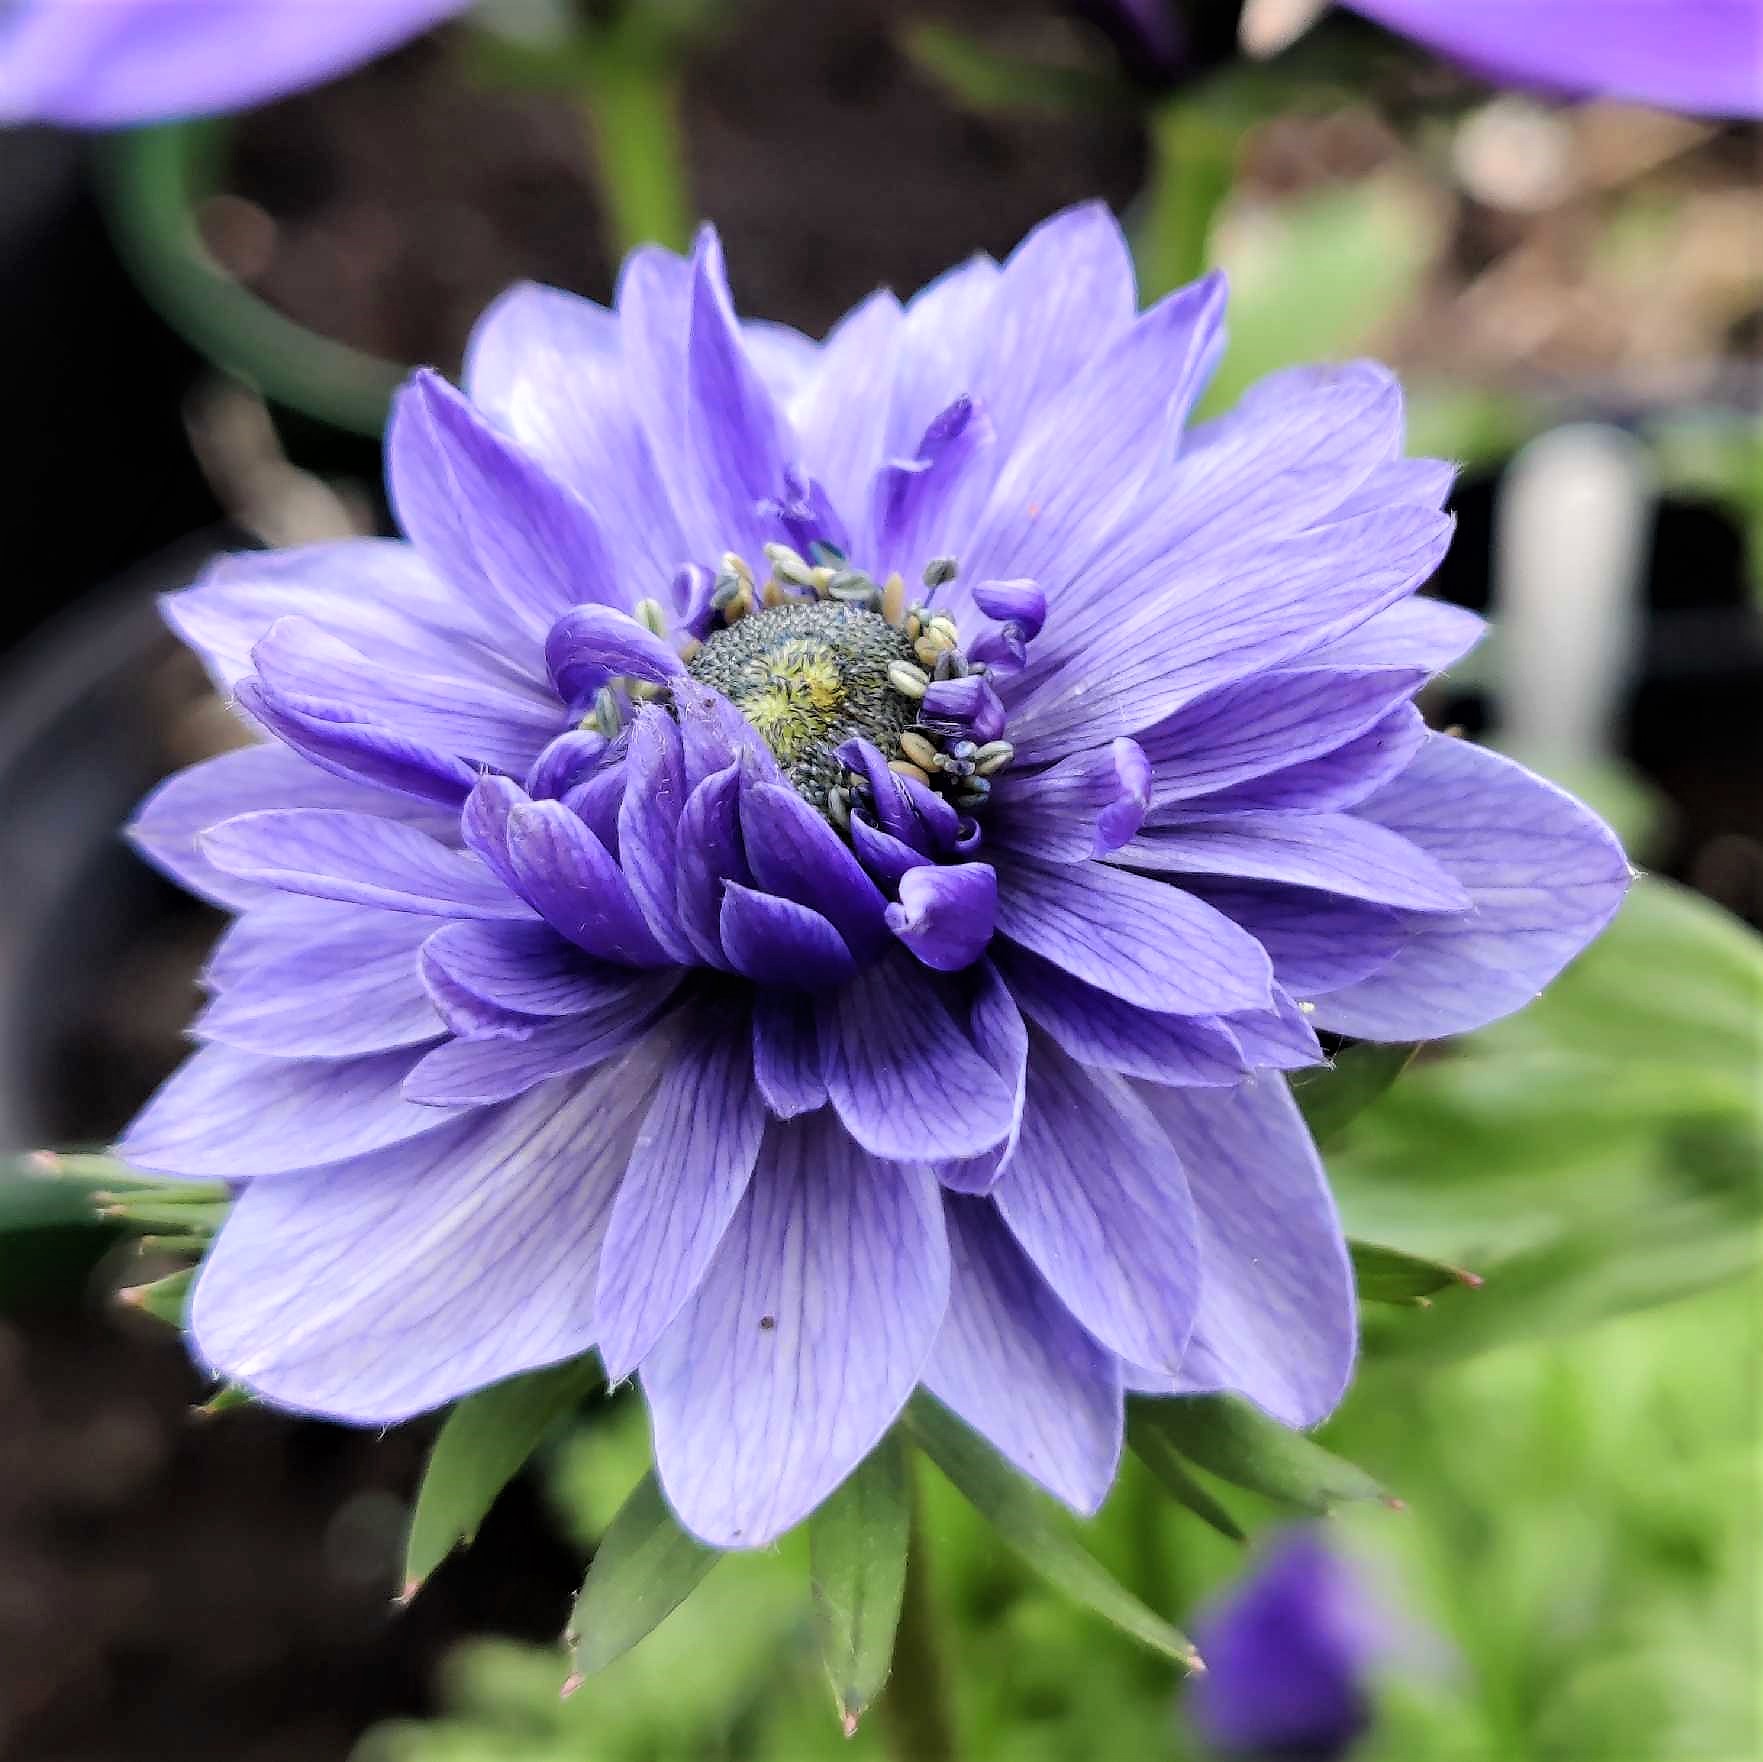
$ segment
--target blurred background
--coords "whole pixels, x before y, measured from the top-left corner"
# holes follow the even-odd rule
[[[567,90],[548,70],[532,0],[505,0],[340,80],[233,118],[103,135],[0,130],[0,301],[15,444],[0,482],[10,556],[0,623],[0,1150],[103,1145],[177,1059],[215,917],[136,863],[115,830],[158,777],[242,738],[153,610],[216,550],[385,529],[376,437],[388,390],[412,363],[456,371],[475,314],[519,276],[606,298],[623,248],[715,219],[743,310],[819,333],[878,283],[906,292],[976,249],[1002,255],[1048,211],[1099,194],[1127,221],[1148,298],[1216,263],[1232,276],[1232,340],[1208,409],[1280,365],[1368,352],[1394,363],[1411,389],[1411,449],[1460,461],[1458,542],[1432,591],[1492,615],[1495,632],[1426,706],[1586,794],[1649,872],[1607,937],[1523,1017],[1433,1050],[1330,1151],[1351,1232],[1472,1268],[1485,1284],[1368,1310],[1365,1372],[1326,1440],[1398,1495],[1333,1520],[1439,1644],[1426,1681],[1393,1687],[1373,1756],[1392,1762],[1741,1762],[1761,1754],[1763,945],[1763,216],[1757,128],[1495,91],[1354,18],[1287,3],[1215,4],[1174,61],[1090,8],[1030,0],[636,0],[599,6]],[[111,1301],[161,1263],[25,1154],[0,1186],[0,1749],[4,1762],[798,1762],[895,1754],[878,1728],[843,1741],[819,1676],[799,1548],[726,1563],[650,1641],[566,1703],[556,1639],[595,1539],[645,1465],[641,1413],[614,1399],[564,1428],[406,1612],[389,1606],[427,1427],[368,1437],[242,1409],[191,1420],[206,1392],[170,1330]],[[1186,1757],[1169,1671],[1045,1588],[928,1475],[948,1678],[967,1757],[1000,1762]],[[1180,1620],[1240,1563],[1238,1545],[1162,1498],[1134,1463],[1087,1541],[1151,1606]],[[1255,1496],[1213,1488],[1246,1529],[1278,1514]]]

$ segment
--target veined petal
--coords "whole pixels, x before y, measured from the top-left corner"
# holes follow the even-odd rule
[[[507,820],[508,856],[525,898],[558,932],[598,959],[625,966],[656,966],[666,961],[629,884],[612,855],[588,827],[561,802],[540,802],[515,805]]]
[[[1268,1075],[1223,1091],[1142,1086],[1138,1092],[1182,1162],[1198,1215],[1201,1288],[1190,1351],[1179,1369],[1178,1387],[1187,1392],[1239,1392],[1288,1427],[1310,1427],[1327,1417],[1345,1392],[1357,1351],[1358,1325],[1351,1266],[1322,1165],[1283,1078]]]
[[[771,1112],[785,1120],[824,1107],[829,1097],[822,1074],[814,1002],[806,993],[761,989],[754,996],[753,1077]]]
[[[822,990],[851,978],[856,969],[852,954],[832,924],[818,913],[781,896],[760,892],[731,881],[724,883],[720,923],[720,945],[732,968],[762,986]]]
[[[1016,1149],[1026,1097],[1028,1033],[1017,1003],[995,964],[988,959],[976,968],[977,981],[968,1011],[968,1028],[977,1049],[1010,1091],[1012,1102],[1010,1129],[998,1145],[975,1155],[932,1165],[943,1186],[959,1193],[989,1192]]]
[[[1380,971],[1319,1001],[1314,1021],[1319,1028],[1374,1039],[1420,1039],[1469,1031],[1525,1005],[1604,928],[1616,911],[1632,875],[1617,838],[1594,815],[1570,796],[1501,756],[1449,737],[1435,736],[1405,773],[1361,806],[1363,816],[1426,852],[1467,890],[1474,908],[1459,917],[1409,920],[1400,952]]]
[[[1045,771],[1031,776],[1005,777],[987,822],[988,833],[1011,847],[1053,863],[1080,863],[1117,849],[1132,839],[1145,819],[1153,786],[1152,769],[1143,750],[1131,739],[1119,738],[1089,751],[1070,755]]]
[[[938,1189],[926,1169],[866,1157],[825,1110],[804,1119],[771,1125],[751,1183],[699,1289],[641,1367],[662,1486],[684,1525],[712,1547],[763,1547],[801,1520],[845,1478],[891,1425],[917,1382],[941,1326],[948,1299],[949,1259]]]
[[[1195,877],[1183,886],[1239,924],[1260,943],[1271,959],[1277,982],[1297,998],[1308,999],[1363,979],[1390,962],[1406,937],[1405,922],[1401,913],[1366,902],[1268,883]]]
[[[1031,1044],[1027,1100],[1017,1152],[992,1195],[1005,1223],[1062,1303],[1098,1341],[1130,1362],[1175,1371],[1182,1363],[1200,1296],[1202,1268],[1193,1207],[1179,1159],[1164,1131],[1123,1078],[1078,1066],[1047,1040],[1038,1037]]]
[[[190,1311],[196,1350],[213,1371],[284,1407],[359,1424],[388,1425],[517,1373],[577,1355],[593,1345],[593,1275],[614,1193],[653,1087],[641,1054],[615,1068],[553,1083],[504,1108],[485,1110],[422,1140],[295,1180],[254,1183],[239,1200],[201,1272]]]
[[[601,1005],[609,985],[622,989],[629,981],[629,970],[598,965],[543,922],[456,922],[437,931],[423,944],[421,962],[425,973],[432,972],[498,1010],[535,1017],[579,1016]]]
[[[1173,804],[1169,818],[1179,818],[1183,811],[1202,814],[1288,810],[1331,812],[1355,807],[1404,770],[1430,737],[1424,718],[1412,703],[1398,706],[1361,735],[1317,756],[1249,779],[1219,791]]]
[[[886,906],[886,920],[890,929],[925,966],[941,972],[955,972],[971,965],[985,952],[993,933],[997,899],[997,878],[989,863],[916,866],[905,873],[898,880],[898,903]]]
[[[596,1336],[609,1380],[617,1382],[634,1371],[697,1288],[747,1187],[766,1127],[766,1107],[752,1080],[746,1011],[699,1007],[664,1065],[653,1102],[636,1139],[608,1226],[595,1300]]]
[[[1001,1222],[995,1208],[983,1200],[955,1195],[944,1200],[951,1260],[949,1309],[924,1373],[926,1387],[1027,1475],[1081,1514],[1094,1514],[1112,1486],[1121,1450],[1123,1413],[1119,1362],[1080,1327]]]

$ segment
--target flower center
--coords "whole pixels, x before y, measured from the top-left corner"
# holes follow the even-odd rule
[[[918,669],[911,637],[877,612],[830,600],[804,600],[757,609],[710,634],[688,663],[688,673],[729,699],[764,740],[797,790],[821,811],[847,768],[836,754],[845,741],[863,737],[891,756],[918,714],[918,702],[909,692]]]

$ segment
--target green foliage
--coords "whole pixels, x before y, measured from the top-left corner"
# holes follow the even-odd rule
[[[842,1719],[852,1730],[888,1678],[906,1581],[912,1502],[910,1455],[904,1439],[897,1433],[890,1435],[811,1519],[809,1526],[811,1586],[821,1650]]]
[[[500,1491],[511,1480],[557,1420],[573,1410],[602,1380],[597,1361],[590,1356],[516,1377],[482,1390],[454,1405],[431,1450],[413,1512],[406,1554],[403,1596],[410,1597],[455,1547],[469,1544]]]

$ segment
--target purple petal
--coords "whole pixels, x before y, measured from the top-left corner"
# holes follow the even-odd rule
[[[526,794],[533,799],[558,799],[589,779],[599,767],[610,745],[604,735],[575,727],[551,740],[534,761],[525,779]]]
[[[922,850],[885,831],[878,830],[861,814],[853,814],[848,827],[852,848],[865,869],[885,891],[894,892],[909,871],[927,866],[932,861]],[[891,929],[894,906],[888,906],[886,914]]]
[[[626,1378],[646,1356],[701,1282],[748,1185],[766,1127],[766,1107],[752,1080],[745,1010],[735,1013],[701,1011],[663,1069],[656,1096],[638,1136],[614,1205],[603,1251],[595,1302],[595,1332],[609,1381]]]
[[[625,966],[656,966],[667,959],[650,930],[633,892],[614,858],[588,828],[560,802],[541,802],[516,805],[507,818],[509,859],[527,900],[558,932],[594,957]]]
[[[1246,1066],[1232,1035],[1217,1018],[1159,1014],[1141,1008],[1105,991],[1077,980],[1050,963],[1023,951],[1010,949],[1000,959],[1001,969],[1020,1006],[1067,1054],[1078,1062],[1159,1083],[1228,1086],[1242,1080]]]
[[[531,645],[542,644],[558,617],[592,595],[607,603],[625,603],[603,539],[584,501],[516,445],[498,433],[447,383],[425,369],[412,377],[395,397],[386,437],[388,482],[399,525],[435,567],[476,603],[493,605]]]
[[[0,32],[0,122],[44,122],[103,129],[241,110],[334,77],[419,34],[461,8],[461,0],[385,0],[342,12],[245,0],[207,0],[194,8],[184,0],[112,0],[100,6],[49,2],[9,9]]]
[[[1333,751],[1377,725],[1391,710],[1411,699],[1427,677],[1418,669],[1357,670],[1315,669],[1262,673],[1212,691],[1137,737],[1155,773],[1152,794],[1157,807],[1195,796],[1204,796]]]
[[[813,1000],[803,993],[761,990],[754,996],[754,1079],[770,1110],[780,1118],[791,1118],[823,1107],[829,1098],[822,1075]]]
[[[938,726],[953,724],[963,729],[973,741],[983,744],[1001,738],[1006,726],[1006,713],[996,691],[986,678],[977,673],[960,678],[933,682],[926,691],[923,701],[923,714],[926,720]]]
[[[848,985],[819,999],[817,1013],[825,1081],[834,1106],[852,1136],[873,1155],[905,1161],[931,1161],[979,1154],[1002,1141],[1015,1125],[1016,1099],[950,1012],[943,984],[902,953],[865,968]]]
[[[741,789],[740,811],[747,855],[758,887],[809,907],[830,920],[859,959],[871,958],[889,944],[883,916],[884,898],[831,825],[792,789],[781,784],[759,783]]]
[[[721,948],[736,971],[764,986],[816,990],[836,985],[851,977],[857,969],[847,946],[829,921],[811,908],[728,881],[724,886],[720,922]]]
[[[1244,781],[1232,787],[1177,805],[1201,814],[1269,810],[1333,811],[1354,807],[1407,768],[1429,737],[1425,720],[1413,704],[1401,705],[1362,735],[1316,757]]]
[[[1119,738],[1091,751],[1073,754],[1043,772],[1028,776],[1006,776],[998,793],[987,829],[999,842],[1051,863],[1076,864],[1115,850],[1133,838],[1143,823],[1151,797],[1152,775],[1145,754],[1134,740]]]
[[[536,685],[522,690],[481,680],[392,667],[374,661],[303,616],[279,619],[251,651],[257,676],[279,702],[310,714],[340,719],[347,713],[474,764],[522,774],[564,725],[559,705]]]
[[[1461,912],[1470,906],[1469,896],[1451,874],[1416,845],[1370,821],[1343,814],[1268,812],[1209,819],[1194,817],[1174,825],[1150,827],[1116,854],[1116,861],[1160,873],[1196,873],[1272,881],[1416,911]]]
[[[1366,668],[1417,668],[1432,676],[1442,672],[1478,644],[1486,633],[1486,624],[1476,613],[1436,600],[1417,597],[1398,601],[1361,624],[1302,654],[1307,667]]]
[[[944,533],[964,527],[972,510],[989,488],[998,453],[996,429],[982,404],[965,391],[932,419],[909,458],[896,458],[876,474],[869,502],[876,569],[912,571],[931,555]]]
[[[1047,613],[1047,602],[1044,590],[1032,579],[980,581],[972,591],[976,607],[986,616],[1000,623],[1014,623],[1020,626],[1022,637],[1032,641],[1044,626]]]
[[[1026,1025],[1010,991],[993,963],[988,960],[977,969],[978,983],[969,1009],[968,1027],[975,1046],[1009,1089],[1013,1100],[1010,1130],[998,1145],[977,1155],[933,1164],[939,1181],[954,1192],[987,1193],[1014,1153],[1018,1140],[1026,1095],[1028,1040]]]
[[[1307,1012],[1282,988],[1276,988],[1273,1008],[1263,1011],[1238,1013],[1219,1019],[1235,1038],[1247,1063],[1252,1067],[1280,1070],[1295,1070],[1325,1062],[1325,1055],[1310,1022]]]
[[[951,1262],[949,1309],[923,1376],[927,1388],[1004,1454],[1017,1468],[1083,1515],[1096,1512],[1113,1483],[1121,1449],[1123,1412],[1118,1361],[1079,1327],[984,1200],[953,1196],[944,1201]]]
[[[825,488],[835,508],[855,511],[863,509],[871,480],[883,456],[903,314],[894,294],[880,289],[840,320],[826,338],[815,383],[805,396],[796,418],[803,460]]]
[[[476,774],[462,759],[366,719],[347,706],[283,699],[252,676],[240,681],[234,691],[234,703],[255,722],[315,766],[345,780],[378,787],[430,804],[458,808],[471,788]]]
[[[180,1177],[231,1180],[331,1164],[434,1131],[456,1116],[455,1111],[411,1105],[401,1095],[400,1084],[422,1055],[422,1049],[400,1049],[354,1060],[328,1061],[271,1059],[211,1044],[196,1051],[150,1099],[119,1142],[116,1154],[136,1168]]]
[[[849,1474],[893,1422],[916,1384],[940,1328],[948,1298],[948,1251],[937,1188],[926,1170],[867,1158],[825,1111],[769,1130],[752,1182],[698,1291],[641,1367],[652,1418],[656,1462],[666,1495],[687,1528],[712,1547],[761,1547],[800,1521]]]
[[[545,660],[551,680],[563,703],[577,710],[589,702],[598,688],[617,675],[662,684],[684,673],[684,665],[670,645],[632,617],[604,605],[580,605],[565,611],[552,627],[545,642]]]
[[[890,929],[926,967],[950,973],[969,966],[983,955],[993,933],[997,901],[997,877],[989,862],[915,867],[899,879],[899,903],[887,905],[885,916]]]
[[[725,881],[746,885],[752,878],[742,843],[740,827],[740,767],[732,765],[707,777],[692,790],[680,819],[677,838],[678,870],[674,887],[677,919],[701,959],[718,966],[727,966],[721,943],[721,900]]]
[[[1607,827],[1573,798],[1494,753],[1437,735],[1402,776],[1364,804],[1360,812],[1427,852],[1468,890],[1474,910],[1458,918],[1411,920],[1402,949],[1383,970],[1320,1001],[1313,1020],[1319,1028],[1374,1039],[1419,1039],[1468,1031],[1524,1006],[1604,928],[1616,911],[1632,875],[1620,846]]]
[[[418,976],[418,947],[437,927],[434,921],[399,913],[365,913],[334,932],[280,958],[252,968],[203,1010],[192,1027],[197,1036],[243,1050],[284,1058],[346,1058],[433,1040],[445,1030]]]
[[[611,1202],[652,1087],[645,1071],[626,1065],[546,1087],[505,1108],[486,1111],[424,1140],[297,1180],[254,1183],[238,1201],[196,1284],[191,1316],[196,1350],[216,1375],[242,1383],[280,1406],[365,1425],[392,1424],[511,1375],[577,1355],[591,1347],[594,1272]]]
[[[1179,1386],[1186,1392],[1230,1391],[1244,1395],[1278,1421],[1293,1428],[1316,1425],[1334,1409],[1350,1380],[1357,1346],[1357,1312],[1346,1246],[1320,1161],[1283,1079],[1267,1075],[1228,1091],[1141,1087],[1138,1094],[1158,1121],[1187,1172],[1198,1217],[1202,1284],[1190,1351],[1179,1369]]]
[[[228,752],[188,768],[161,784],[141,805],[128,829],[129,839],[149,862],[193,893],[236,910],[258,902],[285,897],[275,888],[231,875],[210,863],[199,848],[199,833],[249,811],[282,808],[348,808],[408,821],[433,834],[457,824],[446,812],[360,783],[338,779],[277,744],[263,744]]]
[[[622,989],[630,978],[627,970],[596,965],[545,923],[454,923],[434,933],[423,945],[421,961],[425,975],[442,975],[449,984],[476,997],[498,1011],[536,1017],[575,1016],[601,1006],[609,986]]]
[[[1406,935],[1401,915],[1383,907],[1335,896],[1251,881],[1231,881],[1197,878],[1183,885],[1246,929],[1268,952],[1277,982],[1296,997],[1307,998],[1338,989],[1370,975],[1390,962]]]
[[[1181,1162],[1159,1125],[1123,1078],[1079,1066],[1046,1040],[1037,1038],[1031,1046],[1027,1100],[1017,1152],[992,1196],[1011,1232],[1069,1311],[1099,1342],[1133,1363],[1174,1371],[1181,1366],[1203,1281],[1194,1214]]]
[[[1081,979],[1147,1009],[1167,1013],[1204,1015],[1265,1006],[1270,997],[1271,967],[1261,948],[1235,925],[1201,901],[1168,884],[1103,864],[1055,865],[1016,853],[999,853],[998,932]]]
[[[325,809],[288,809],[243,814],[204,833],[201,843],[206,858],[223,871],[292,892],[395,910],[458,918],[519,919],[531,916],[525,904],[508,893],[476,856],[448,849],[414,827],[365,813]]]
[[[406,1099],[423,1107],[485,1106],[511,1099],[555,1077],[592,1069],[618,1056],[639,1039],[679,984],[677,969],[658,972],[625,973],[607,979],[598,1002],[591,1010],[535,1026],[524,1038],[496,1037],[450,1040],[427,1055],[411,1070],[402,1087]]]
[[[1571,94],[1631,99],[1706,116],[1753,117],[1763,114],[1763,67],[1756,10],[1744,0],[1630,0],[1612,7],[1607,0],[1559,0],[1542,10],[1518,0],[1489,0],[1468,11],[1445,0],[1349,0],[1356,10],[1499,81]]]
[[[650,932],[669,958],[681,964],[692,964],[697,956],[693,942],[679,922],[676,902],[679,869],[678,830],[686,800],[681,739],[676,721],[660,706],[640,705],[629,730],[623,798],[618,811],[618,862]]]
[[[203,987],[211,993],[223,991],[238,983],[255,968],[286,958],[357,923],[385,923],[390,915],[375,909],[266,890],[263,904],[252,906],[221,933],[200,976]],[[395,915],[406,922],[406,914]]]

